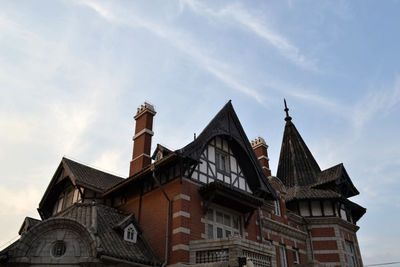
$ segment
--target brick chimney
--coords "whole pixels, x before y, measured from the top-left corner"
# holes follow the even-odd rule
[[[262,137],[259,137],[257,138],[251,142],[252,147],[258,159],[263,170],[267,176],[271,176],[271,171],[269,167],[269,163],[268,152],[267,153],[268,146],[265,141]]]
[[[135,134],[133,138],[134,145],[133,146],[133,152],[132,159],[130,163],[129,177],[151,164],[151,154],[150,156],[151,148],[151,139],[154,134],[152,130],[153,124],[153,118],[156,113],[153,105],[146,102],[137,109],[137,113],[134,117],[135,121],[136,121]]]

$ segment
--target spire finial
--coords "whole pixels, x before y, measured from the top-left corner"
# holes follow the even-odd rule
[[[287,106],[286,100],[284,97],[284,104],[285,108],[284,111],[286,112],[286,116],[285,121],[291,121],[292,118],[290,117],[288,112],[289,110]]]

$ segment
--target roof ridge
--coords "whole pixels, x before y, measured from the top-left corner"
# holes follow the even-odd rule
[[[63,156],[62,160],[64,160],[72,162],[76,164],[78,164],[84,167],[107,174],[107,175],[111,175],[118,178],[125,179],[123,177],[116,174],[111,173],[111,171],[105,170],[103,170],[100,168],[93,166],[90,164],[78,161],[79,160],[69,158],[65,156]]]

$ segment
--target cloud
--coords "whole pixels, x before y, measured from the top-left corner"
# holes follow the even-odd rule
[[[227,86],[244,94],[254,99],[260,103],[264,103],[265,99],[261,94],[235,78],[235,71],[227,64],[214,58],[206,53],[204,49],[200,48],[190,37],[173,29],[146,19],[137,14],[125,13],[120,10],[115,10],[111,11],[111,8],[103,6],[97,2],[95,3],[91,1],[81,1],[80,3],[94,10],[100,16],[112,23],[133,27],[142,27],[159,37],[165,40],[178,49],[190,57],[195,63]]]
[[[316,72],[320,72],[316,65],[316,61],[309,59],[302,54],[299,48],[289,41],[286,37],[279,33],[269,25],[264,24],[253,14],[248,13],[243,6],[235,5],[230,5],[218,11],[215,11],[196,0],[181,0],[181,5],[185,6],[185,5],[197,13],[206,15],[221,19],[227,18],[232,19],[249,31],[253,33],[260,38],[264,40],[277,50],[279,54],[298,66],[302,68]]]
[[[400,76],[397,76],[392,84],[391,88],[387,89],[381,89],[375,88],[367,94],[355,105],[352,118],[356,134],[358,135],[362,132],[365,125],[372,120],[377,117],[382,116],[387,116],[392,109],[400,102]]]

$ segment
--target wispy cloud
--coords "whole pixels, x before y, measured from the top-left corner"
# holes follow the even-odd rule
[[[244,7],[236,4],[228,6],[217,11],[215,11],[197,0],[181,0],[182,5],[187,6],[197,13],[222,19],[227,18],[232,19],[249,31],[252,32],[264,40],[277,50],[279,54],[286,58],[296,65],[302,68],[316,72],[320,71],[317,67],[316,60],[308,58],[301,53],[299,48],[291,42],[283,35],[269,25],[267,25],[255,16],[246,11]]]
[[[400,103],[400,76],[397,76],[391,88],[387,89],[378,89],[376,88],[372,91],[367,94],[355,105],[353,114],[352,118],[357,134],[361,133],[365,125],[373,119],[379,116],[379,114],[382,116],[386,116],[392,110],[394,106]]]
[[[109,7],[104,6],[98,2],[95,2],[86,0],[79,3],[87,6],[97,12],[103,18],[112,23],[134,27],[141,27],[145,29],[168,42],[176,48],[190,57],[200,67],[215,77],[220,81],[229,87],[243,93],[248,96],[260,103],[264,103],[265,99],[260,93],[246,85],[235,77],[235,71],[227,64],[214,58],[201,48],[187,35],[161,24],[154,22],[142,17],[138,14],[126,13],[120,10],[113,10]]]

